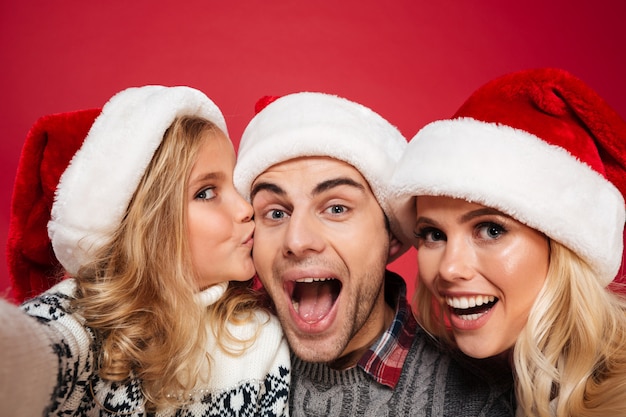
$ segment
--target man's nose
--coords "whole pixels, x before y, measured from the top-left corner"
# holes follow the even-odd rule
[[[313,214],[305,212],[299,212],[295,209],[292,213],[288,223],[286,232],[283,243],[285,256],[294,256],[298,257],[303,256],[310,252],[318,252],[322,251],[324,246],[323,227]]]

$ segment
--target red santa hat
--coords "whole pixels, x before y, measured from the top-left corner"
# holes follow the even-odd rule
[[[609,285],[618,271],[622,258],[625,209],[623,196],[626,191],[626,123],[599,95],[583,82],[566,71],[548,68],[516,72],[491,81],[472,94],[451,119],[434,122],[426,126],[411,140],[394,176],[393,182],[399,201],[421,195],[440,195],[463,199],[496,208],[568,247],[584,259],[597,273],[603,285]],[[405,234],[412,234],[414,221],[406,225]]]
[[[144,86],[126,89],[112,97],[102,109],[44,117],[37,122],[27,137],[23,150],[14,188],[8,250],[8,261],[15,298],[19,301],[45,290],[54,282],[59,263],[70,274],[76,273],[110,237],[110,233],[118,226],[141,178],[168,127],[178,116],[193,115],[206,118],[227,134],[226,122],[219,108],[201,92],[189,87]]]
[[[292,159],[305,156],[326,156],[346,162],[356,168],[368,182],[377,200],[390,222],[392,233],[399,235],[400,217],[411,215],[408,210],[391,211],[390,179],[394,168],[404,151],[407,141],[399,130],[378,114],[362,105],[334,95],[314,92],[301,92],[278,97],[265,97],[259,100],[255,108],[257,113],[243,132],[238,151],[238,158],[233,177],[235,186],[242,195],[249,200],[252,183],[257,176],[273,165]],[[395,259],[409,247],[409,243],[405,242],[404,248],[393,258]]]
[[[44,116],[36,121],[28,133],[22,149],[13,189],[7,247],[7,262],[11,285],[11,297],[19,303],[52,287],[58,277],[61,267],[53,252],[47,229],[55,192],[59,179],[75,152],[79,149],[93,122],[100,112],[99,108]]]

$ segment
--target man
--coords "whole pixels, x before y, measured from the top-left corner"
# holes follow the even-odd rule
[[[368,108],[339,97],[318,93],[296,93],[279,98],[270,103],[253,118],[242,136],[234,177],[235,185],[253,204],[256,224],[253,256],[259,277],[272,299],[292,351],[292,382],[290,403],[292,415],[395,415],[444,416],[513,415],[511,380],[479,377],[475,367],[463,365],[437,349],[417,325],[406,299],[406,286],[401,277],[386,270],[386,265],[404,252],[409,242],[400,242],[394,234],[401,236],[398,225],[408,214],[407,207],[396,207],[390,199],[389,178],[406,145],[406,141],[396,128]]]

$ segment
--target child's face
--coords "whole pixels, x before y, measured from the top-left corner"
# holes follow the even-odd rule
[[[417,221],[415,229],[418,239],[418,255],[419,275],[421,282],[446,305],[455,339],[460,349],[470,356],[478,358],[490,357],[506,352],[512,347],[527,321],[530,310],[545,281],[549,262],[549,243],[545,235],[496,210],[462,200],[445,197],[419,196],[417,200]]]
[[[254,226],[252,207],[240,196],[233,186],[232,175],[235,162],[235,155],[231,142],[222,134],[206,133],[207,137],[200,149],[190,174],[187,203],[188,207],[188,236],[193,264],[199,276],[198,288],[202,289],[217,283],[227,281],[242,281],[251,278],[255,273],[251,255]]]

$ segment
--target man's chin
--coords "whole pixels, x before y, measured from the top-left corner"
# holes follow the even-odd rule
[[[340,352],[328,352],[330,351],[323,352],[317,349],[312,348],[299,346],[298,349],[293,349],[293,345],[291,343],[292,351],[297,357],[306,362],[317,363],[327,363],[333,361],[339,356]]]
[[[317,340],[303,339],[287,333],[286,336],[292,352],[294,354],[303,361],[315,363],[324,363],[331,362],[341,355],[343,349],[324,340]]]

